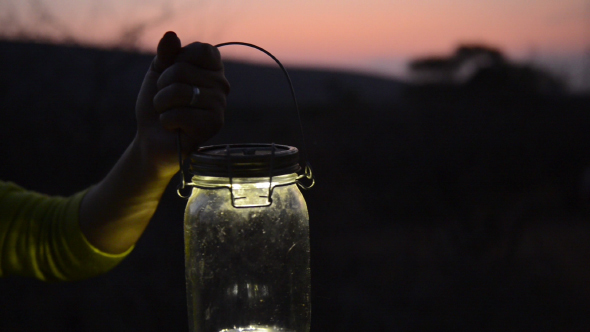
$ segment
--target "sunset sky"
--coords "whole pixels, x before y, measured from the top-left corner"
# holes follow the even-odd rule
[[[344,68],[375,73],[401,75],[407,60],[419,56],[449,54],[460,43],[481,43],[499,48],[513,58],[535,61],[559,60],[563,62],[583,59],[583,54],[590,49],[590,0],[296,0],[75,0],[4,0],[0,5],[0,29],[6,35],[25,31],[61,39],[72,39],[96,45],[119,45],[125,32],[145,24],[136,46],[143,50],[153,51],[161,35],[168,30],[175,30],[185,44],[196,39],[214,44],[227,41],[241,41],[253,43],[266,48],[287,64],[298,65]],[[252,50],[227,48],[222,51],[226,55],[257,61],[264,57]]]

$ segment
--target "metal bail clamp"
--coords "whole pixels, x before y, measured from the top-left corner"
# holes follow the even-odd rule
[[[296,182],[299,187],[304,190],[308,190],[312,188],[315,184],[315,179],[314,177],[312,168],[309,162],[306,162],[306,165],[304,169],[304,173],[298,176]],[[311,181],[310,185],[306,185],[302,182],[300,180],[305,178]]]
[[[232,159],[231,154],[229,151],[229,145],[226,145],[226,156],[228,168],[229,180],[229,188],[231,195],[232,207],[237,208],[266,207],[272,205],[272,194],[274,187],[272,183],[274,167],[275,149],[275,143],[272,143],[271,148],[269,174],[268,186],[266,195],[261,195],[251,196],[245,195],[248,191],[257,190],[261,191],[263,188],[258,188],[242,189],[240,185],[234,185],[234,177],[232,167]],[[254,192],[253,195],[257,192]]]

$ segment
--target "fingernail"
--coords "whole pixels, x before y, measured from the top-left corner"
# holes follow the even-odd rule
[[[170,37],[177,37],[176,33],[172,31],[169,31],[165,33],[163,37],[163,38]]]

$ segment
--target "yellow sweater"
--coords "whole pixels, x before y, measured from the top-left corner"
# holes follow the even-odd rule
[[[102,252],[91,245],[84,236],[79,226],[79,207],[85,192],[81,192],[70,197],[52,197],[25,190],[13,183],[0,181],[0,276],[15,275],[34,277],[44,281],[67,281],[84,279],[104,273],[116,266],[133,248],[124,253],[115,255]]]

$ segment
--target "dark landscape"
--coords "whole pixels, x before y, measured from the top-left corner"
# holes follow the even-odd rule
[[[299,101],[309,159],[314,168],[318,185],[304,194],[310,213],[312,274],[312,331],[590,331],[590,94],[570,94],[561,82],[539,69],[507,61],[490,48],[460,48],[449,58],[416,60],[411,67],[427,79],[413,83],[349,73],[288,67]],[[135,135],[134,100],[153,55],[31,43],[0,42],[0,179],[51,195],[70,195],[101,180]],[[183,242],[183,215],[186,202],[174,194],[178,178],[172,181],[151,224],[131,255],[110,273],[86,281],[50,284],[14,277],[0,278],[0,332],[51,331],[187,331]],[[224,130],[209,143],[277,142],[304,148],[287,83],[278,68],[227,61],[226,74],[232,86]],[[492,58],[463,80],[454,80],[453,70],[482,55]]]

